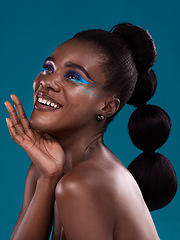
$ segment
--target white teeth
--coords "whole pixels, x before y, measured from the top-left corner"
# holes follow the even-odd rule
[[[46,100],[42,98],[38,98],[38,102],[40,102],[42,104],[50,106],[56,108],[58,108],[58,105],[54,103],[50,103],[52,102]]]
[[[43,99],[42,101],[42,98],[38,98],[38,102],[42,103]]]

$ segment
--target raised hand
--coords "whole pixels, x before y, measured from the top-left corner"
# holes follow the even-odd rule
[[[6,101],[5,104],[11,118],[6,118],[8,128],[12,139],[18,144],[25,150],[35,166],[39,172],[40,177],[53,178],[59,180],[63,173],[63,167],[65,163],[65,155],[63,150],[59,143],[53,138],[47,134],[42,134],[35,130],[32,130],[21,103],[19,99],[14,95],[10,95],[13,101],[15,106],[15,110],[10,102]],[[17,110],[17,115],[16,113]]]

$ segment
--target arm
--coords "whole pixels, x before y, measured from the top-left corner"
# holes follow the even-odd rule
[[[24,196],[22,208],[19,216],[13,231],[11,236],[12,240],[15,234],[16,234],[17,230],[19,227],[25,214],[28,207],[30,203],[35,192],[38,176],[37,170],[35,168],[33,164],[32,163],[28,171],[26,178],[24,193]]]
[[[17,230],[12,238],[13,240],[20,239],[30,240],[49,239],[50,232],[51,230],[53,211],[54,198],[54,194],[55,184],[52,183],[45,179],[38,179],[36,188],[35,193],[24,215],[22,220],[17,229]]]
[[[29,169],[27,176],[25,187],[25,191],[23,204],[21,212],[12,234],[11,239],[49,239],[50,231],[51,231],[53,211],[55,185],[54,187],[52,182],[43,181],[42,179],[36,179],[33,165]]]
[[[23,207],[12,235],[11,239],[27,239],[35,240],[38,239],[48,239],[50,233],[52,221],[55,190],[56,184],[61,177],[63,172],[63,167],[65,160],[65,155],[60,145],[51,137],[47,135],[40,135],[38,132],[31,129],[19,99],[14,94],[12,97],[17,111],[18,117],[10,102],[5,102],[11,119],[7,119],[7,123],[10,134],[13,140],[17,143],[26,151],[33,163],[33,164],[28,173],[26,184]],[[38,173],[35,177],[33,171],[33,165],[34,166]]]

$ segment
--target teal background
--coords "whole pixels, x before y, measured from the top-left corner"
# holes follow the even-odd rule
[[[85,1],[80,0],[74,1],[57,1],[11,0],[1,1],[0,8],[0,44],[1,48],[0,53],[0,134],[1,134],[0,141],[1,157],[0,162],[0,182],[1,186],[0,209],[0,239],[5,240],[9,239],[21,208],[25,178],[30,162],[25,152],[14,142],[11,139],[7,129],[5,119],[8,115],[3,103],[6,100],[10,100],[10,94],[14,93],[19,97],[23,104],[29,118],[33,107],[32,82],[42,68],[42,64],[45,58],[50,55],[55,48],[61,43],[72,36],[77,32],[91,28],[101,28],[109,31],[116,23],[129,22],[139,25],[148,30],[153,37],[156,44],[158,55],[154,69],[157,75],[158,81],[158,87],[155,95],[149,102],[158,105],[167,111],[172,120],[172,130],[170,136],[164,146],[157,151],[170,159],[176,171],[179,182],[180,165],[179,158],[180,147],[179,143],[180,127],[179,99],[180,81],[179,75],[180,63],[179,59],[180,53],[179,41],[180,35],[180,19],[179,15],[180,5],[180,1],[176,0],[153,0],[149,1],[141,0],[113,0],[109,1],[97,0]],[[114,121],[109,127],[105,135],[105,142],[108,146],[126,166],[141,152],[133,146],[128,136],[127,127],[128,120],[134,108],[127,105],[119,114]],[[171,203],[164,208],[151,213],[161,240],[175,240],[180,239],[180,208],[179,204],[180,200],[179,190]]]

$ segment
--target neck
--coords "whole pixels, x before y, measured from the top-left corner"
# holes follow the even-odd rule
[[[64,168],[64,173],[66,173],[70,171],[79,163],[87,159],[93,148],[91,148],[92,144],[94,146],[98,143],[103,144],[103,131],[101,130],[92,131],[92,128],[88,128],[84,129],[80,129],[63,133],[59,134],[59,135],[56,139],[60,144],[64,150],[66,157],[66,162]]]

